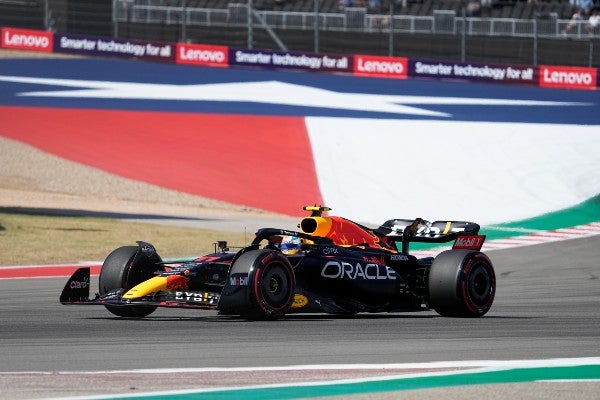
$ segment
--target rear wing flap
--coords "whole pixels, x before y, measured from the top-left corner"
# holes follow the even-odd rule
[[[442,243],[449,242],[457,239],[458,236],[468,235],[469,236],[477,236],[480,228],[479,224],[473,222],[463,221],[438,221],[430,222],[421,218],[414,219],[394,219],[386,221],[378,228],[374,230],[374,232],[392,242],[402,242],[402,252],[408,253],[408,244],[411,242]]]

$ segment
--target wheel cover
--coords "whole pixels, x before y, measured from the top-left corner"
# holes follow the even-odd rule
[[[486,307],[490,302],[494,294],[493,283],[493,279],[488,271],[487,264],[483,263],[477,263],[470,272],[467,278],[467,292],[471,303],[477,307]]]
[[[281,280],[279,276],[272,276],[269,282],[269,288],[270,292],[272,295],[276,295],[281,292],[281,284],[282,284]]]
[[[286,268],[278,263],[271,263],[266,269],[263,274],[260,289],[260,294],[265,303],[276,309],[285,306],[289,299],[290,287],[290,277],[288,276]]]

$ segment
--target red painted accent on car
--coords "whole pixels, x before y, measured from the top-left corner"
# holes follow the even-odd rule
[[[188,289],[188,282],[190,278],[179,275],[172,275],[166,277],[167,282],[166,287],[167,290],[176,290],[178,289],[183,290]]]
[[[328,238],[332,239],[335,244],[342,245],[366,245],[371,247],[390,248],[386,243],[381,241],[379,237],[373,233],[366,230],[362,227],[351,221],[341,217],[331,216],[331,228],[327,235]]]

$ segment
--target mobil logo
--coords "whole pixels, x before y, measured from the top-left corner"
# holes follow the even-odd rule
[[[181,64],[200,65],[222,67],[227,67],[229,63],[228,60],[228,47],[224,46],[220,46],[199,44],[192,44],[178,43],[176,51],[176,63]]]
[[[565,88],[578,89],[595,89],[597,82],[597,68],[554,66],[549,66],[541,65],[539,72],[539,85],[542,87]]]
[[[480,250],[486,237],[485,235],[459,235],[456,239],[453,245],[452,249],[473,250]]]
[[[353,71],[354,75],[361,76],[384,77],[388,78],[407,79],[407,69],[408,62],[407,58],[399,57],[387,57],[363,55],[354,55],[354,67]]]
[[[9,28],[2,28],[1,31],[0,47],[7,49],[28,50],[47,52],[53,52],[53,33],[44,31]]]

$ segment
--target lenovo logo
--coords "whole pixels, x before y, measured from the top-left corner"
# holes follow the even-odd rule
[[[596,87],[597,68],[572,67],[554,66],[540,66],[540,86],[545,87],[584,89],[595,89]]]
[[[0,44],[2,48],[9,49],[28,50],[48,52],[52,52],[53,48],[53,34],[50,32],[31,30],[27,30],[11,28],[2,28]]]
[[[389,57],[382,57],[362,55],[354,55],[354,75],[363,76],[383,77],[405,79],[407,78],[407,58]]]
[[[201,45],[197,45],[178,43],[176,53],[176,62],[179,64],[188,64],[224,67],[228,66],[228,48],[224,46]]]

